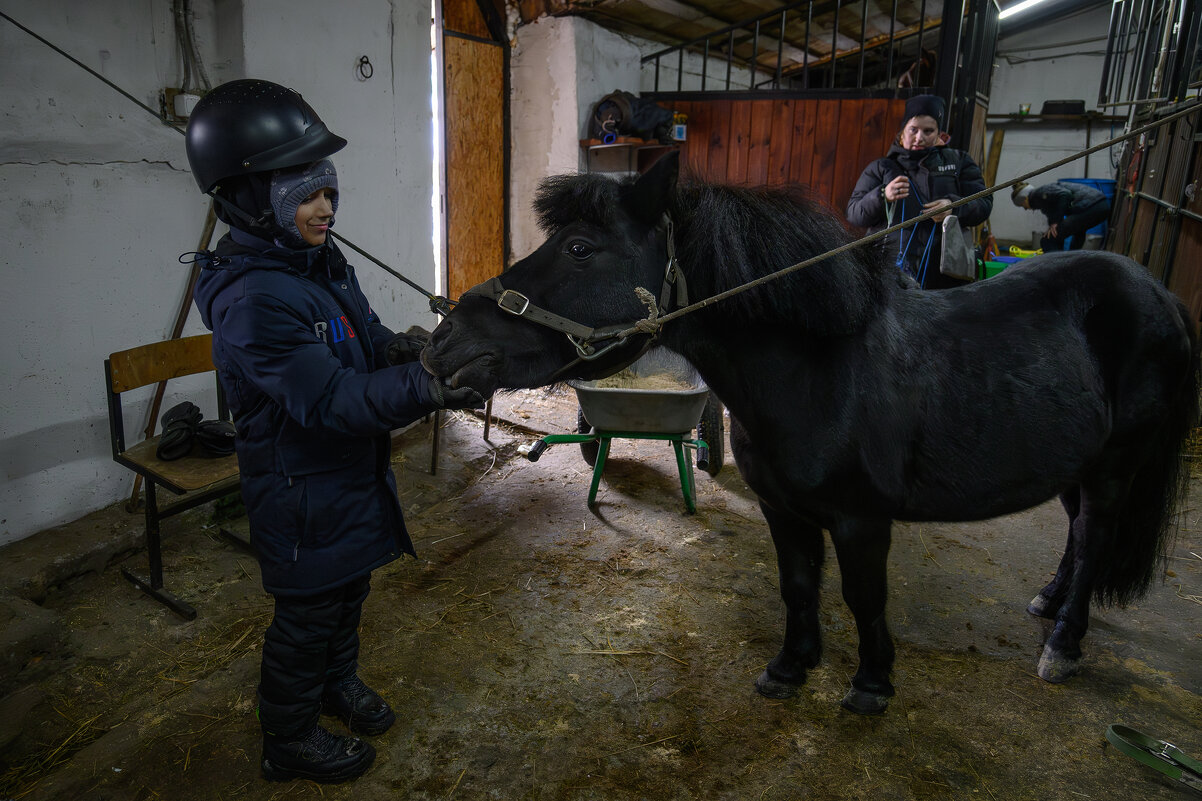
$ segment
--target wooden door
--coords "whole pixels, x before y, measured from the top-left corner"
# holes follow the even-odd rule
[[[499,273],[505,268],[507,200],[507,80],[508,59],[504,44],[495,35],[498,21],[489,0],[442,0],[444,119],[446,276],[447,296],[456,300],[465,290]]]

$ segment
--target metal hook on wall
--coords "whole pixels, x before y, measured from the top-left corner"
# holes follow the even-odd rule
[[[371,78],[374,73],[374,68],[367,55],[362,55],[357,62],[357,70],[360,80],[365,81]]]

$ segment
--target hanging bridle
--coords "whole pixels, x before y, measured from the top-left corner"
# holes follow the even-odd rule
[[[653,343],[659,330],[658,317],[676,308],[681,308],[688,305],[686,281],[679,268],[675,253],[673,226],[671,218],[666,213],[658,227],[665,231],[667,252],[665,273],[658,300],[642,287],[635,290],[649,309],[648,317],[633,322],[599,327],[590,327],[544,309],[531,302],[529,298],[516,290],[504,288],[500,277],[494,277],[466,291],[463,296],[474,295],[494,301],[501,310],[530,322],[564,333],[577,352],[577,358],[556,372],[556,377],[578,364],[595,360],[626,343],[633,333],[645,334],[649,338],[635,358],[643,354]]]

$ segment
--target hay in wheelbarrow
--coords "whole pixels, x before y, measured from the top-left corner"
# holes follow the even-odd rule
[[[709,395],[709,389],[696,371],[683,357],[661,348],[650,351],[620,373],[607,379],[592,381],[571,380],[567,382],[576,392],[584,417],[598,431],[675,434],[691,432],[696,426]]]

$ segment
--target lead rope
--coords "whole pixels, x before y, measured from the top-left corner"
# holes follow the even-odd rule
[[[916,269],[916,279],[921,287],[925,287],[925,280],[930,261],[930,255],[936,231],[936,223],[932,218],[930,231],[928,234],[922,256]],[[911,180],[910,187],[920,208],[925,205],[921,195]],[[911,230],[911,234],[907,244],[907,249],[919,230],[919,226],[915,225]],[[903,204],[903,216],[904,214],[904,202]]]
[[[935,232],[935,224],[932,219],[932,228],[927,238],[923,253],[913,277],[917,280],[920,286],[924,285],[926,273]],[[911,244],[918,231],[916,223],[910,230],[910,236],[906,239],[904,248],[900,247],[904,232],[899,231],[899,251],[896,261],[896,265],[900,270],[905,270],[905,259]],[[921,196],[912,180],[909,185],[916,201],[921,209],[923,203]],[[905,222],[905,214],[906,200],[903,198],[900,204],[901,208],[901,223]],[[889,215],[888,220],[892,219],[891,208]]]
[[[902,222],[761,277],[719,293],[658,317],[654,322],[655,327],[660,327],[685,315],[714,304],[828,259],[887,237],[931,218],[935,215],[991,195],[1083,157],[1136,137],[1193,113],[1197,113],[1202,106],[1196,104],[1190,107],[1173,113],[1161,119],[1147,124],[1061,159],[1040,169],[1032,171],[993,187],[985,189],[940,208],[926,212],[910,220]],[[617,336],[626,336],[640,331],[639,325],[646,327],[650,321],[645,319],[620,332]]]

